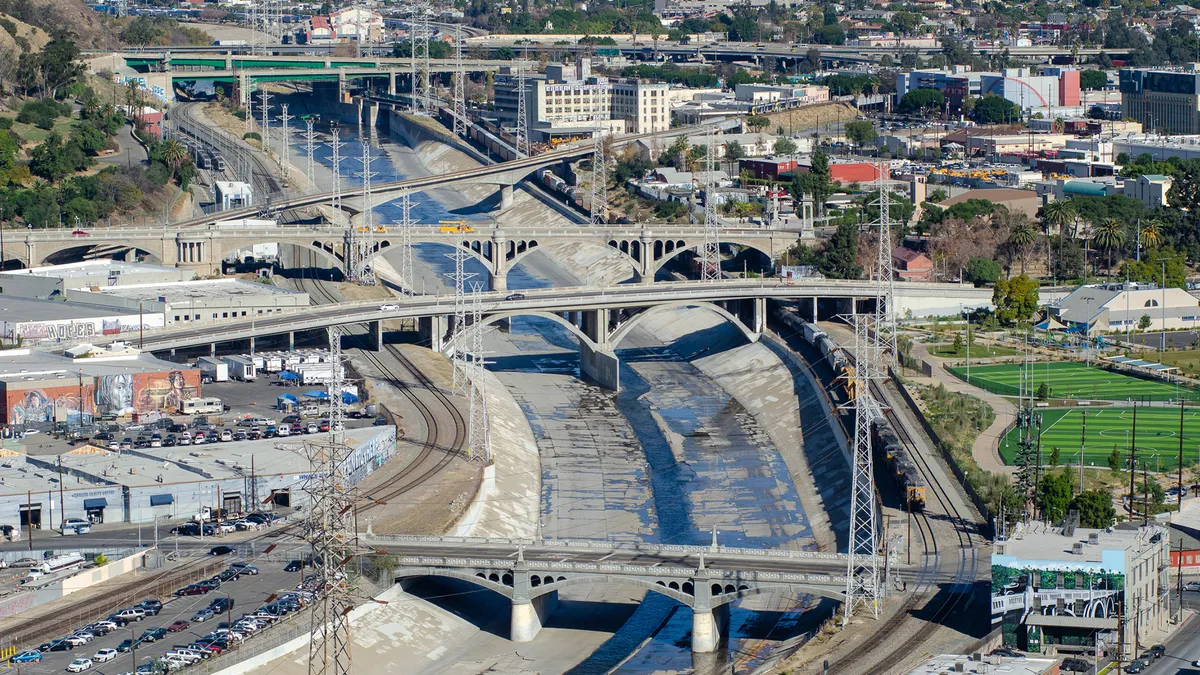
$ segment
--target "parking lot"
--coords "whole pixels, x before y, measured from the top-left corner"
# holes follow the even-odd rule
[[[137,640],[148,630],[156,628],[166,629],[178,621],[188,622],[187,628],[167,633],[162,639],[138,644],[135,651],[120,652],[113,660],[94,664],[88,673],[115,675],[134,671],[136,665],[150,664],[175,646],[188,645],[216,629],[219,622],[235,621],[244,614],[252,612],[268,602],[276,594],[294,590],[305,572],[312,573],[307,568],[299,572],[284,572],[289,560],[250,561],[259,571],[258,575],[245,576],[221,584],[217,590],[202,594],[165,598],[159,598],[164,604],[158,616],[149,616],[67,651],[46,651],[41,654],[41,662],[20,663],[20,673],[62,673],[77,658],[91,658],[103,649],[117,649],[123,640]],[[209,606],[212,600],[229,596],[234,602],[232,609],[201,622],[191,621],[197,612]],[[235,553],[224,558],[227,563],[246,562]],[[246,640],[262,639],[258,635],[272,631],[269,626]],[[37,649],[38,645],[20,645],[22,649]],[[114,614],[125,607],[114,607],[110,609]]]

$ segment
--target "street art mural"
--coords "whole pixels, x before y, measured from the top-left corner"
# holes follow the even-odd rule
[[[1028,615],[1036,613],[1048,616],[1068,616],[1094,618],[1109,618],[1118,616],[1123,610],[1125,579],[1123,573],[1107,571],[1099,566],[1088,564],[1075,565],[1058,563],[1051,568],[993,564],[991,579],[992,625],[1000,624],[1005,645],[1033,651],[1040,650],[1044,642],[1073,645],[1090,644],[1091,636],[1082,634],[1044,635],[1040,627],[1028,625]]]
[[[82,387],[82,406],[80,399],[81,388],[77,385],[66,385],[58,387],[8,391],[6,397],[4,415],[6,424],[24,425],[55,422],[80,423],[81,411],[83,416],[83,421],[88,421],[94,415],[93,392],[93,385],[89,383]]]
[[[134,396],[134,382],[132,373],[115,374],[98,377],[98,389],[96,402],[99,408],[104,411],[119,411],[133,408]]]
[[[133,408],[139,412],[148,412],[157,409],[171,411],[176,411],[180,409],[184,400],[200,396],[200,370],[191,369],[154,373],[138,373],[133,376]]]

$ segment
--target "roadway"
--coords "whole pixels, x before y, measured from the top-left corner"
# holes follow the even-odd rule
[[[1151,664],[1142,675],[1200,675],[1200,668],[1192,664],[1200,659],[1200,617],[1193,615],[1190,619],[1167,643],[1167,655]],[[1200,593],[1188,592],[1185,595],[1185,605],[1195,610],[1200,603]]]
[[[622,309],[670,303],[707,302],[755,298],[875,298],[874,282],[851,280],[818,280],[802,282],[762,278],[713,282],[659,282],[651,284],[633,284],[594,288],[554,288],[525,291],[522,298],[500,291],[485,291],[481,298],[484,314],[533,312],[552,313],[598,309]],[[232,321],[226,324],[167,329],[146,334],[142,344],[146,349],[159,350],[239,340],[364,322],[449,315],[454,313],[453,297],[444,296],[412,296],[387,302],[396,309],[383,309],[379,301],[346,302],[332,307],[313,308],[304,312]],[[958,285],[912,282],[903,285],[908,295],[924,293],[931,297],[943,297]]]

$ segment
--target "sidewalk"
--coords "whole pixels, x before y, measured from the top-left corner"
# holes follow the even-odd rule
[[[913,381],[923,384],[941,384],[948,390],[971,395],[984,401],[991,406],[995,414],[994,422],[979,434],[972,447],[972,455],[981,468],[987,471],[1012,475],[1016,471],[1016,467],[1006,465],[998,452],[998,446],[1005,429],[1016,420],[1016,407],[1004,397],[968,384],[945,370],[944,363],[948,360],[930,354],[925,343],[913,342],[913,356],[919,362],[927,362],[931,365],[932,377],[912,377]]]

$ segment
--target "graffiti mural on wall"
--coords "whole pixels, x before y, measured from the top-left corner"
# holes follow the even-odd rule
[[[129,373],[121,373],[98,377],[98,390],[96,402],[101,409],[108,411],[115,411],[133,408],[134,394],[133,374]]]
[[[8,392],[6,404],[7,422],[11,424],[27,424],[46,423],[58,421],[79,424],[81,409],[85,420],[91,417],[94,412],[92,384],[82,386],[83,404],[81,408],[79,387],[64,386],[51,389],[37,389]]]
[[[1053,570],[1036,567],[993,564],[991,579],[992,607],[992,624],[1000,623],[1004,644],[1025,649],[1040,649],[1044,639],[1041,629],[1032,625],[1025,625],[1028,613],[1037,613],[1049,616],[1064,616],[1094,618],[1111,618],[1123,611],[1125,578],[1123,574],[1091,566],[1058,565]],[[1064,644],[1087,644],[1087,638],[1069,634],[1054,638],[1054,642]]]
[[[141,373],[133,375],[133,407],[139,412],[147,412],[158,409],[165,410],[179,410],[184,400],[200,396],[200,371],[194,370],[176,370],[163,373]]]

